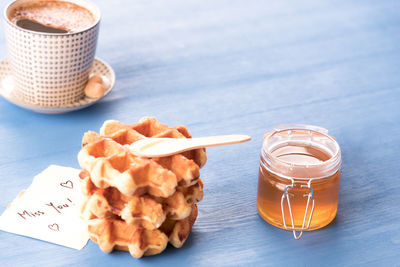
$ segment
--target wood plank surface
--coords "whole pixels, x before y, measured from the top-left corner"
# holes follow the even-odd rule
[[[179,250],[169,246],[162,254],[138,260],[123,252],[104,254],[91,240],[82,252],[0,231],[0,266],[288,266],[399,266],[400,246],[400,176],[400,1],[393,0],[383,1],[362,0],[296,1],[285,0],[251,1],[204,0],[182,1],[93,0],[103,12],[97,56],[109,63],[116,71],[117,81],[111,94],[90,108],[62,115],[43,115],[24,110],[0,98],[0,211],[4,210],[14,197],[31,183],[32,177],[52,163],[79,168],[76,157],[83,133],[89,129],[98,131],[104,120],[115,119],[131,124],[144,116],[153,116],[170,125],[186,125],[194,137],[227,134],[247,134],[253,137],[251,142],[207,149],[208,161],[200,173],[204,183],[204,199],[199,205],[199,215],[185,246]],[[268,225],[257,213],[256,200],[259,158],[263,134],[280,123],[304,123],[323,126],[337,139],[341,147],[343,160],[338,215],[332,224],[318,231],[308,232],[299,240],[294,240],[292,234]],[[3,26],[0,30],[0,58],[7,57]]]

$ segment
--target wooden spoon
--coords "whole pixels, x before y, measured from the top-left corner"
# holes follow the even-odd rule
[[[207,147],[240,143],[248,141],[252,138],[247,135],[223,135],[221,136],[216,136],[196,138],[147,138],[137,141],[132,144],[127,146],[130,151],[134,154],[139,156],[148,157],[161,157],[168,156],[190,150]]]

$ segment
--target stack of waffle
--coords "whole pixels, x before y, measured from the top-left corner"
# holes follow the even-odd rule
[[[192,138],[185,126],[169,127],[152,118],[142,118],[138,124],[126,125],[117,121],[106,121],[102,127],[99,134],[90,131],[84,134],[82,142],[82,148],[78,155],[79,163],[83,169],[80,174],[85,201],[82,206],[81,215],[87,221],[90,237],[105,252],[110,252],[114,249],[129,251],[132,256],[138,258],[148,255],[158,254],[166,248],[168,242],[178,248],[182,246],[186,240],[197,217],[197,203],[203,198],[203,185],[199,175],[199,169],[206,163],[206,153],[204,149],[198,149],[167,157],[153,158],[138,157],[129,152],[127,145],[146,137],[171,138]]]

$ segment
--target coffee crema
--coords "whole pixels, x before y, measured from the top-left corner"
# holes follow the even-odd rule
[[[33,31],[49,33],[75,33],[86,29],[95,24],[96,20],[94,15],[87,9],[74,3],[63,1],[34,1],[25,3],[13,10],[8,17],[11,22],[22,28]]]

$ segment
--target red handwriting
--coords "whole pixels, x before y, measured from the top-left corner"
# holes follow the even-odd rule
[[[51,230],[55,231],[59,231],[59,225],[56,223],[48,225],[48,228]]]
[[[25,220],[31,218],[36,218],[40,216],[45,215],[45,212],[41,210],[33,211],[24,210],[21,212],[17,212],[17,213],[21,218]],[[59,213],[61,213],[62,209],[64,209],[74,205],[74,204],[71,199],[67,198],[66,201],[67,199],[66,203],[62,204],[55,204],[52,202],[46,203],[44,204],[52,208]]]
[[[37,217],[38,217],[45,214],[44,212],[39,210],[34,212],[30,212],[26,210],[25,209],[22,213],[18,212],[16,213],[25,220],[28,218]]]
[[[61,211],[62,209],[70,207],[70,204],[66,203],[58,205],[57,205],[52,202],[48,202],[50,203],[46,203],[46,205],[51,207],[59,213],[61,213]],[[72,202],[68,197],[67,199],[71,204]]]
[[[71,180],[67,180],[66,182],[61,182],[60,185],[66,188],[73,189],[73,184]]]

